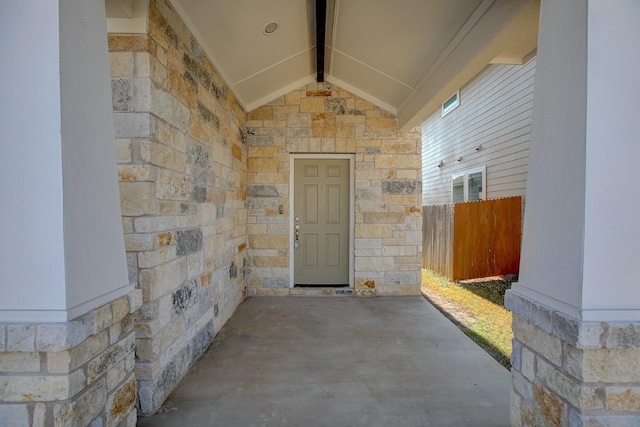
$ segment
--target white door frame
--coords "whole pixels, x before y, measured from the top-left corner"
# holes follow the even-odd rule
[[[295,211],[295,193],[294,189],[295,163],[295,159],[345,159],[349,160],[349,188],[350,186],[349,204],[349,287],[354,288],[354,267],[355,251],[354,247],[355,237],[355,154],[290,154],[290,171],[289,194],[289,210],[290,214],[289,229],[289,261],[290,267],[289,278],[289,287],[294,288],[294,249],[294,235]]]

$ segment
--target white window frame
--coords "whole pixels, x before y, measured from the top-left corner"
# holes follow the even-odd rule
[[[459,90],[458,90],[448,98],[447,99],[447,100],[442,103],[442,117],[444,117],[452,111],[456,109],[460,104],[460,94]],[[446,107],[444,106],[447,105]]]
[[[452,174],[451,179],[451,199],[453,203],[454,197],[454,188],[453,183],[456,178],[463,177],[463,183],[464,187],[463,194],[464,198],[463,202],[469,202],[469,192],[468,181],[469,175],[478,172],[482,172],[482,196],[479,200],[487,200],[486,175],[486,166],[480,166],[482,167],[475,168]]]

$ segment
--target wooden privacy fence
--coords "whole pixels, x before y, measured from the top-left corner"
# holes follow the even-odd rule
[[[423,208],[423,267],[431,269],[454,280],[459,280],[517,273],[519,268],[521,235],[522,201],[521,197],[508,198],[437,206],[428,206]]]
[[[453,221],[453,205],[447,204],[448,205],[426,206],[423,207],[423,239],[422,266],[447,277],[451,278],[452,273]]]

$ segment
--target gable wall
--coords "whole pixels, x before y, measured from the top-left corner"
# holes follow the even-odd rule
[[[290,155],[297,153],[355,153],[355,295],[385,295],[418,294],[420,289],[421,230],[422,225],[421,206],[420,132],[418,127],[411,132],[398,132],[396,117],[344,90],[328,83],[314,83],[290,93],[248,114],[246,142],[248,147],[248,179],[247,194],[248,216],[248,293],[256,295],[290,295],[298,291],[290,287],[289,268],[290,257],[289,240],[289,189]],[[278,205],[286,207],[283,215],[278,212]]]
[[[423,202],[424,206],[452,203],[452,175],[486,165],[486,199],[525,195],[532,118],[535,69],[535,59],[524,65],[490,65],[460,90],[460,105],[443,118],[439,109],[424,122],[422,128],[422,150]],[[437,167],[440,161],[444,161],[444,167]],[[483,146],[479,152],[475,150],[479,145]],[[462,162],[457,161],[462,156]]]

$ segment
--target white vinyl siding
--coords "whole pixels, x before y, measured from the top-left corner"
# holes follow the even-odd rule
[[[486,166],[486,187],[483,192],[486,199],[525,195],[532,115],[535,72],[535,59],[524,65],[489,65],[460,90],[460,105],[443,118],[439,109],[422,124],[422,146],[423,205],[453,203],[452,177]],[[437,166],[443,160],[442,168]]]

